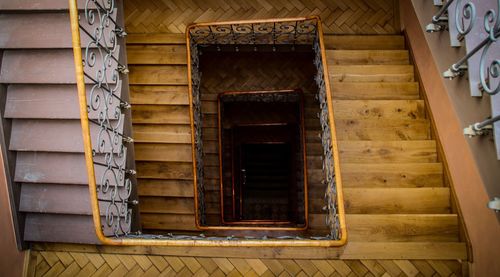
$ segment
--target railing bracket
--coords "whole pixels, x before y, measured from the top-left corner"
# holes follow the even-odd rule
[[[488,208],[493,210],[497,213],[499,213],[500,211],[500,198],[498,197],[494,197],[494,199],[488,202]]]

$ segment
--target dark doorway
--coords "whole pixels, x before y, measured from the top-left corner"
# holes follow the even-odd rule
[[[305,224],[306,216],[304,212],[306,203],[305,190],[305,151],[304,142],[302,93],[298,91],[280,91],[262,92],[233,92],[220,94],[218,98],[219,116],[219,126],[221,198],[221,210],[224,223],[231,224],[291,225],[296,226]]]

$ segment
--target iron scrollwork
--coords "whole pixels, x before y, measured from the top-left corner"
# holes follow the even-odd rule
[[[134,170],[127,169],[127,143],[132,143],[132,138],[123,134],[124,114],[124,109],[130,108],[129,104],[121,99],[121,87],[123,75],[127,73],[126,66],[120,63],[119,54],[119,45],[118,40],[126,34],[116,22],[116,15],[115,0],[86,0],[83,21],[80,17],[80,29],[87,35],[88,41],[84,48],[84,75],[91,87],[87,109],[89,114],[89,120],[94,126],[91,133],[93,144],[92,149],[93,159],[96,170],[97,191],[99,203],[104,211],[104,221],[102,227],[107,235],[121,236],[129,234],[131,230],[132,212],[130,205],[136,205],[138,201],[130,199],[134,184],[129,176],[135,174]]]
[[[339,240],[341,236],[340,229],[340,222],[338,213],[337,192],[335,177],[334,162],[330,124],[328,106],[326,92],[327,94],[326,86],[324,78],[329,76],[324,76],[323,72],[323,63],[321,54],[321,50],[318,37],[316,38],[313,45],[315,56],[314,62],[317,72],[315,79],[318,89],[317,99],[320,105],[320,113],[318,114],[321,126],[321,142],[323,150],[323,170],[325,178],[322,184],[326,186],[325,195],[326,209],[328,213],[326,217],[326,224],[330,230],[329,238],[336,240]]]

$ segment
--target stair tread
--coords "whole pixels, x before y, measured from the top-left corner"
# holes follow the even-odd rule
[[[346,214],[346,224],[349,237],[349,241],[364,241],[368,242],[383,241],[415,242],[422,241],[456,242],[459,238],[458,225],[458,214],[385,214],[381,215],[377,214]],[[323,230],[327,231],[325,224],[324,214],[312,214],[309,218],[309,224],[312,229]]]
[[[333,100],[334,113],[335,119],[354,119],[369,118],[392,119],[422,119],[426,117],[425,110],[425,105],[423,100]]]
[[[326,50],[327,60],[328,65],[363,65],[372,64],[383,65],[381,64],[390,65],[409,65],[409,52],[406,50]]]
[[[414,69],[412,65],[328,65],[330,80],[342,82],[414,82]]]
[[[343,186],[346,188],[351,187],[394,187],[398,188],[409,187],[443,187],[443,165],[440,163],[382,163],[370,164],[348,163],[341,163],[342,179]]]
[[[400,35],[325,35],[324,39],[326,49],[351,49],[349,50],[358,49],[405,49],[404,37]]]
[[[436,146],[436,142],[432,140],[414,140],[410,141],[339,141],[339,151],[342,163],[375,163],[379,162],[384,163],[392,163],[435,162],[437,161]]]
[[[419,88],[418,83],[414,82],[345,82],[333,81],[331,84],[331,90],[334,99],[370,99],[374,100],[377,99],[381,100],[414,99],[414,100],[419,99]]]
[[[430,138],[430,125],[428,120],[424,119],[394,119],[390,120],[372,119],[364,119],[336,119],[335,121],[337,128],[337,139],[340,140],[424,140]]]

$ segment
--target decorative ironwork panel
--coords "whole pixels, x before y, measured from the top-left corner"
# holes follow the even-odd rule
[[[319,118],[321,125],[321,142],[323,150],[323,172],[325,176],[323,183],[326,187],[325,194],[325,198],[326,204],[325,208],[328,212],[326,219],[326,224],[330,229],[330,237],[336,240],[340,239],[341,235],[340,230],[340,224],[338,212],[337,191],[335,178],[334,161],[333,154],[331,133],[327,100],[327,91],[324,78],[328,78],[328,76],[324,76],[323,64],[320,45],[318,39],[315,39],[313,46],[315,57],[314,63],[317,69],[317,74],[315,77],[318,89],[317,99],[319,100],[320,108]]]
[[[289,44],[296,45],[311,44],[316,36],[317,24],[317,19],[306,19],[308,20],[296,21],[270,22],[213,25],[201,26],[196,26],[190,30],[190,36],[193,43],[200,45],[224,45],[228,44],[243,45],[274,45]]]
[[[131,204],[137,204],[136,200],[130,199],[133,188],[133,182],[130,176],[136,172],[127,168],[127,144],[132,142],[132,138],[124,134],[124,110],[130,108],[129,104],[121,98],[123,76],[128,72],[125,65],[121,64],[119,52],[121,43],[120,39],[126,35],[123,28],[118,25],[116,19],[117,11],[114,0],[86,0],[84,14],[80,15],[80,29],[89,39],[83,50],[83,62],[86,81],[90,86],[87,109],[89,114],[98,115],[94,118],[90,118],[89,122],[98,128],[91,128],[97,131],[91,132],[93,160],[96,174],[96,180],[98,199],[104,212],[102,227],[106,235],[119,236],[128,234],[131,230],[132,213]]]

